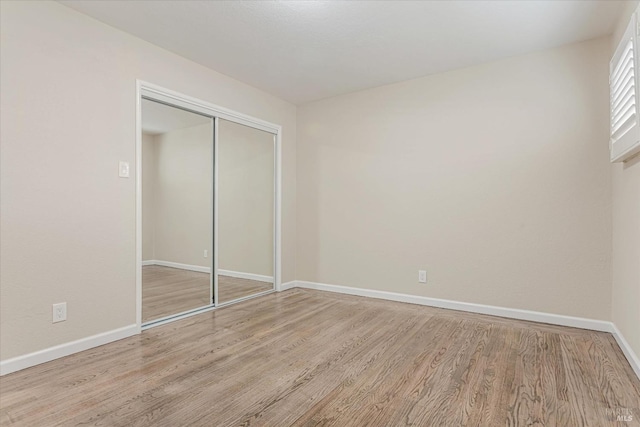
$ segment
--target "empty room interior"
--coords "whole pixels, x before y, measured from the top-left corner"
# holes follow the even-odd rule
[[[0,1],[0,426],[640,426],[640,10],[638,1],[525,0],[427,1],[127,1],[114,0]]]

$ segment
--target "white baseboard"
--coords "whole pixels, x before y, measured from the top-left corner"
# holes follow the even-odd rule
[[[0,361],[0,376],[1,376],[56,359],[86,350],[112,342],[135,335],[140,332],[136,324],[128,326],[84,338],[31,353],[6,360]]]
[[[298,286],[298,282],[296,281],[291,281],[289,282],[288,282],[281,284],[280,289],[280,291],[284,291]]]
[[[305,281],[295,281],[297,287],[375,298],[455,310],[537,322],[607,332],[611,332],[611,323],[612,322],[532,311],[456,301],[384,291],[325,284]]]
[[[640,358],[635,353],[620,331],[614,323],[610,323],[612,328],[611,332],[622,351],[625,356],[629,362],[632,368],[640,380]]]
[[[503,317],[549,324],[606,332],[611,333],[614,337],[635,373],[640,379],[640,360],[614,323],[606,321],[525,310],[454,301],[413,295],[382,291],[303,281],[293,281],[282,285],[280,289],[284,290],[297,287],[353,295],[375,298],[421,305]]]
[[[260,275],[251,273],[240,272],[222,269],[218,269],[218,274],[221,275],[237,278],[252,280],[264,282],[273,283],[273,276]]]
[[[155,265],[174,268],[186,270],[207,273],[211,272],[209,267],[193,265],[179,263],[167,261],[159,260],[147,260],[142,262],[143,266]]]

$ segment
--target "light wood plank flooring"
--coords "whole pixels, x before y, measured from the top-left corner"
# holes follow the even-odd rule
[[[146,322],[190,310],[210,305],[210,274],[155,265],[142,267],[142,321]],[[273,285],[263,282],[219,275],[219,300],[224,302],[272,289]]]
[[[210,274],[155,265],[142,267],[142,321],[145,322],[205,306],[210,304]]]
[[[220,275],[218,285],[218,296],[221,303],[248,296],[273,289],[273,284],[260,281],[236,278],[227,276]]]
[[[0,424],[30,426],[355,426],[637,426],[640,415],[640,382],[609,334],[309,290],[296,289],[272,294],[148,330],[142,334],[3,377],[0,381]],[[633,422],[616,422],[614,411],[631,410]]]

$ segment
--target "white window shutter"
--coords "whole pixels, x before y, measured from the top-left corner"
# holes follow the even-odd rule
[[[631,21],[620,42],[610,63],[610,139],[611,161],[616,162],[624,161],[640,152],[639,84],[638,53],[638,36],[639,29],[636,14],[633,14]]]

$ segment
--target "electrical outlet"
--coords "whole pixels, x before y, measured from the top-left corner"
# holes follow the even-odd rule
[[[53,304],[52,309],[53,307],[52,314],[52,323],[56,323],[58,322],[65,321],[67,318],[67,309],[66,302],[61,303]]]
[[[418,275],[418,281],[421,283],[426,283],[427,281],[427,272],[424,270],[419,270]]]
[[[204,258],[207,258],[208,256],[208,250],[204,250]]]
[[[130,174],[129,163],[124,161],[120,161],[119,164],[119,177],[124,178],[129,178]]]

